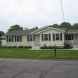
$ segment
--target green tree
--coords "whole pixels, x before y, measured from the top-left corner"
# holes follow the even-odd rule
[[[6,34],[2,31],[0,31],[0,36],[2,36]]]
[[[10,32],[16,30],[23,30],[23,27],[21,27],[18,25],[13,25],[15,26],[11,26],[9,30],[8,28],[8,32]]]
[[[61,27],[71,28],[71,24],[68,22],[64,22],[60,24],[60,28]]]
[[[78,29],[78,23],[74,23],[72,26],[73,29]]]
[[[59,25],[57,24],[53,24],[53,27],[58,28],[59,28]]]

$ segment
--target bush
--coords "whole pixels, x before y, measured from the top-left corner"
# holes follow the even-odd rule
[[[69,49],[74,47],[69,44],[64,44],[64,49]]]

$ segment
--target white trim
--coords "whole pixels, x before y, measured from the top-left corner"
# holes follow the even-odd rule
[[[48,36],[48,40],[45,40],[44,38],[46,37],[44,35],[46,34],[43,34],[43,42],[44,41],[49,41],[49,34],[47,34]]]
[[[41,33],[47,30],[52,29],[57,30],[62,32],[66,32],[63,30],[58,29],[56,28],[50,27],[46,29],[39,32],[40,33]]]
[[[33,37],[32,40],[30,40],[32,35],[30,33],[29,37],[29,41],[33,41]]]
[[[55,41],[59,41],[60,39],[60,33],[55,33]],[[56,34],[59,34],[59,40],[56,40]]]
[[[33,34],[32,37],[32,46],[33,48],[33,43],[34,39],[33,38]]]
[[[16,42],[20,42],[20,35],[17,35],[16,38]],[[17,36],[19,36],[19,41],[17,41]]]
[[[40,35],[40,47],[41,45],[41,33]]]
[[[48,27],[48,26],[41,28],[35,31],[30,33],[30,34],[36,33],[34,33],[40,31],[39,33],[43,32],[44,31],[51,29],[51,28],[55,30],[62,31],[62,32],[66,32],[65,31],[57,28],[54,28],[54,27]],[[47,28],[47,29],[44,29],[44,28]],[[41,29],[44,29],[44,30]],[[42,30],[42,31],[39,30]],[[48,27],[48,28],[47,27]]]

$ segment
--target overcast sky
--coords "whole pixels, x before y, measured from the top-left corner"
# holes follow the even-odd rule
[[[39,28],[47,25],[52,25],[56,23],[59,24],[62,22],[63,22],[63,20],[61,5],[60,0],[0,0],[0,31],[8,32],[7,31],[8,28],[9,30],[10,26],[17,24],[23,27],[32,28],[38,26]],[[62,0],[63,4],[63,6],[65,18],[66,21],[72,23],[70,24],[77,23],[78,21],[78,0]]]

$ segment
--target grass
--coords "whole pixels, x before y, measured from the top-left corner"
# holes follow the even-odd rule
[[[78,50],[57,50],[57,55],[55,58],[54,54],[54,50],[29,50],[25,48],[0,48],[0,58],[29,58],[42,59],[78,59]]]

